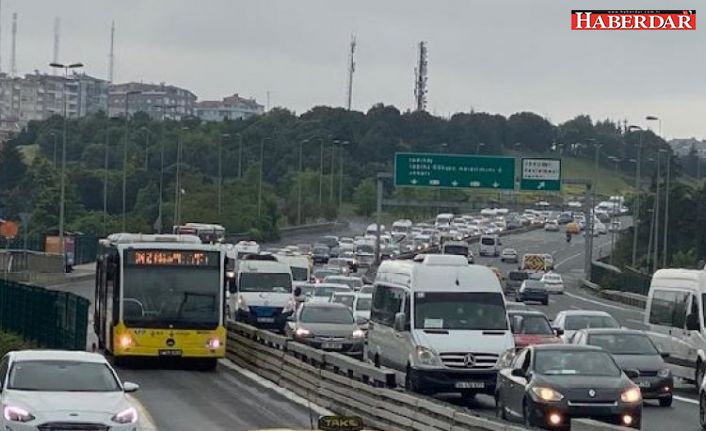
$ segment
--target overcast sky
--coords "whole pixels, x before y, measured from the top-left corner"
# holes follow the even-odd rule
[[[342,106],[345,100],[348,48],[351,33],[358,37],[353,102],[354,109],[364,111],[379,101],[405,110],[412,107],[416,44],[421,40],[429,42],[429,111],[441,115],[472,109],[508,115],[521,110],[534,111],[557,123],[586,112],[596,119],[624,119],[644,126],[644,115],[661,116],[665,136],[706,138],[706,40],[703,23],[697,14],[697,31],[683,32],[634,31],[577,32],[569,30],[571,8],[657,9],[670,7],[670,1],[638,0],[605,1],[509,0],[2,0],[0,55],[4,72],[10,65],[11,13],[18,12],[17,66],[19,74],[48,70],[46,65],[52,58],[54,16],[61,17],[60,62],[83,61],[87,73],[101,78],[107,75],[110,21],[116,20],[115,81],[166,82],[192,89],[200,99],[218,99],[232,93],[255,97],[264,104],[269,90],[272,104],[303,112],[316,105]],[[699,9],[696,0],[682,0],[677,7]]]

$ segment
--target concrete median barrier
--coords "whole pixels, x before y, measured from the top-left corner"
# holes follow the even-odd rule
[[[319,406],[339,414],[360,416],[368,429],[391,431],[520,431],[526,428],[491,418],[477,415],[471,410],[456,406],[436,399],[402,391],[396,385],[396,372],[352,359],[337,353],[325,352],[245,324],[229,322],[228,331],[227,358],[237,365],[271,381],[280,386]],[[573,421],[574,430],[593,431],[615,431],[623,429],[591,421]]]

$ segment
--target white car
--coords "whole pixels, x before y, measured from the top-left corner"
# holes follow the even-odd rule
[[[548,292],[553,293],[557,293],[564,294],[564,285],[563,280],[560,274],[553,272],[548,272],[543,275],[541,281],[543,281]]]
[[[562,340],[566,343],[570,343],[573,336],[578,330],[590,328],[619,328],[620,326],[616,320],[609,314],[603,311],[585,310],[565,310],[559,312],[552,323],[552,327],[563,331]]]
[[[550,231],[554,232],[558,232],[560,230],[559,223],[555,220],[547,220],[544,226],[544,230],[548,232]]]
[[[130,403],[126,395],[139,389],[138,385],[128,382],[121,382],[115,371],[102,355],[93,353],[73,351],[43,350],[10,351],[2,360],[0,367],[2,390],[0,396],[3,412],[0,422],[3,430],[24,431],[43,429],[107,429],[113,431],[132,431],[138,428],[138,412]]]

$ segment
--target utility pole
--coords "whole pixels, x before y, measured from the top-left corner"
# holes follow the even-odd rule
[[[230,135],[226,133],[223,133],[219,142],[218,153],[218,178],[217,191],[218,211],[218,215],[221,216],[222,206],[222,154],[223,140],[230,137]]]
[[[108,180],[109,153],[109,149],[110,119],[108,119],[108,125],[105,131],[105,138],[104,161],[103,184],[103,232],[104,236],[107,236],[107,217],[108,213],[107,208]]]
[[[663,232],[663,262],[662,267],[667,269],[668,261],[668,242],[669,220],[669,202],[671,189],[670,186],[670,169],[672,157],[671,156],[670,150],[667,150],[667,168],[666,179],[665,202],[665,216]]]
[[[261,208],[262,204],[262,193],[264,162],[264,146],[265,140],[269,140],[269,137],[265,137],[261,139],[260,146],[260,163],[258,189],[257,210],[258,208],[258,222],[262,221],[261,220],[262,214]]]
[[[335,162],[334,164],[335,156],[335,148],[336,144],[340,141],[337,140],[332,141],[331,150],[331,167],[330,180],[331,178],[330,187],[330,191],[329,202],[333,204],[334,196],[333,192],[334,188],[334,180]]]
[[[660,180],[661,182],[660,167],[661,164],[660,159],[660,155],[661,151],[658,151],[657,153],[656,190],[655,194],[654,215],[654,235],[653,268],[653,272],[655,272],[659,265],[659,233],[660,193]]]
[[[299,142],[299,161],[298,165],[297,186],[297,222],[298,226],[302,224],[301,204],[302,194],[302,184],[303,152],[303,144],[310,141],[306,139]]]
[[[415,68],[415,86],[414,90],[415,102],[415,107],[416,111],[425,111],[427,102],[427,91],[428,69],[427,51],[426,42],[423,41],[418,44],[418,60],[417,65]]]

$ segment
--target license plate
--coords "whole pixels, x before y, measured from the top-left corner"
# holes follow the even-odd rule
[[[455,388],[460,389],[480,389],[485,388],[485,383],[483,382],[456,382],[455,387]]]
[[[182,350],[178,349],[162,349],[164,350],[159,350],[159,355],[162,356],[182,356]]]
[[[639,387],[642,388],[650,388],[651,386],[650,382],[644,381],[640,382],[639,383]]]
[[[257,320],[257,322],[262,323],[274,323],[275,319],[271,317],[258,317]]]
[[[322,343],[322,349],[334,350],[338,350],[342,349],[342,344],[340,343],[339,343],[326,342]]]

